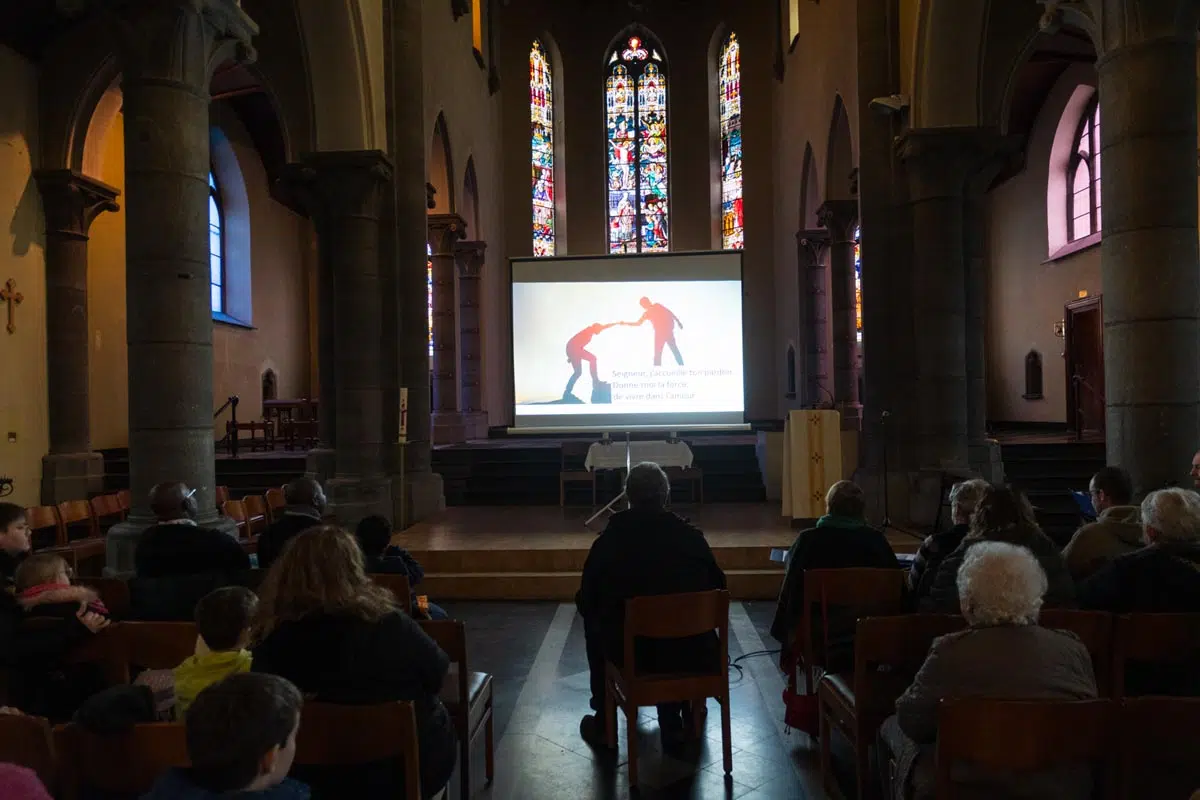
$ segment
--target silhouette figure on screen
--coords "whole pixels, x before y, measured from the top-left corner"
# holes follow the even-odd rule
[[[648,297],[642,297],[640,303],[644,310],[642,317],[636,322],[627,322],[622,324],[635,327],[648,322],[652,325],[654,332],[654,366],[661,366],[664,346],[668,346],[673,354],[678,365],[683,366],[684,362],[674,337],[674,330],[676,326],[682,331],[683,325],[675,314],[663,305],[653,302]]]
[[[566,346],[567,359],[573,369],[573,373],[568,381],[563,394],[563,399],[569,401],[578,401],[572,393],[575,386],[582,373],[582,364],[584,360],[588,362],[594,392],[601,383],[598,377],[596,356],[585,349],[595,335],[609,328],[613,327],[614,323],[604,324],[594,323],[570,338]]]

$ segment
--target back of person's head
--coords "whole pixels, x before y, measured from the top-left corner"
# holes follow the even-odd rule
[[[865,518],[865,499],[861,487],[851,481],[842,480],[833,484],[828,491],[826,497],[826,506],[827,514],[831,516],[837,516],[860,520]]]
[[[1009,538],[1025,536],[1040,532],[1032,506],[1022,491],[1009,486],[989,486],[982,496],[970,521],[970,535],[976,538],[1005,540]]]
[[[36,586],[57,582],[60,577],[64,575],[70,580],[70,572],[67,562],[61,557],[53,553],[36,553],[25,558],[17,568],[14,576],[16,592],[23,592]]]
[[[151,489],[149,500],[150,508],[160,522],[164,522],[180,519],[194,519],[198,516],[199,510],[194,491],[181,481],[159,483]]]
[[[213,651],[231,651],[245,646],[248,629],[258,606],[258,597],[252,590],[239,586],[229,586],[216,589],[203,597],[197,604],[195,610],[195,620],[198,632],[208,648]]]
[[[1132,502],[1133,492],[1133,486],[1132,479],[1128,472],[1118,467],[1112,467],[1106,466],[1095,473],[1091,481],[1091,492],[1096,493],[1102,493],[1104,507],[1115,506],[1126,506]]]
[[[202,690],[197,696],[186,717],[186,740],[191,764],[190,779],[198,787],[214,793],[234,793],[250,789],[264,789],[281,782],[290,770],[295,750],[295,735],[299,726],[302,698],[297,688],[286,679],[270,674],[249,672],[233,675]]]
[[[26,520],[26,512],[23,507],[13,503],[5,502],[0,502],[0,533],[6,532],[10,526],[17,522]]]
[[[300,477],[289,482],[284,488],[285,501],[288,505],[308,507],[321,511],[325,509],[327,502],[322,486],[317,480],[309,477]]]
[[[324,525],[310,529],[291,539],[271,566],[259,590],[260,600],[253,627],[253,640],[260,641],[272,632],[280,623],[297,620],[313,613],[346,614],[372,622],[397,609],[392,593],[373,582],[365,572],[362,552],[355,538],[340,527]]]
[[[1005,542],[984,541],[969,546],[956,577],[961,610],[970,625],[1032,624],[1036,622],[1049,583],[1044,571],[1030,550],[1024,547]]]
[[[1179,488],[1167,488],[1150,493],[1143,501],[1140,509],[1145,539],[1150,543],[1159,542],[1200,542],[1200,497],[1195,492]]]
[[[626,497],[632,509],[659,510],[666,508],[670,498],[670,482],[665,472],[658,464],[651,462],[642,462],[631,468],[626,479],[625,488]]]
[[[355,536],[366,558],[373,558],[381,556],[390,543],[392,532],[392,526],[388,519],[378,514],[362,518],[356,527]]]
[[[952,488],[949,495],[953,520],[954,524],[967,524],[982,498],[992,485],[985,480],[976,478],[957,483]]]

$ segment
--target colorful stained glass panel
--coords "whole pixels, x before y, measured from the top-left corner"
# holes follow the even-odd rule
[[[856,340],[861,343],[863,326],[862,299],[861,242],[861,227],[856,225],[854,236],[854,255],[855,289]]]
[[[551,67],[541,42],[535,39],[530,52],[530,88],[532,189],[533,256],[538,257],[555,255],[555,223],[554,190],[555,186],[553,92],[553,84]]]
[[[736,35],[731,32],[722,49],[718,73],[718,84],[720,96],[719,109],[722,158],[721,164],[722,220],[722,244],[725,249],[742,249],[744,245],[743,194],[742,169],[742,134],[740,80],[740,47]]]

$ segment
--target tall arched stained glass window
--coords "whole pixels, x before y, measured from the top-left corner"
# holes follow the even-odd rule
[[[856,335],[857,342],[862,342],[863,319],[861,261],[861,225],[856,225],[854,233],[854,255],[855,289]]]
[[[1067,203],[1068,241],[1072,242],[1101,231],[1100,156],[1100,119],[1098,98],[1094,98],[1090,107],[1081,121],[1068,169],[1068,188]]]
[[[430,359],[433,355],[433,291],[432,268],[432,252],[431,247],[427,242],[427,315],[428,337],[428,348]]]
[[[534,257],[555,256],[554,157],[553,78],[550,64],[541,42],[535,39],[530,52],[530,87],[532,178],[533,253]]]
[[[619,41],[609,55],[606,82],[609,253],[662,252],[669,250],[669,231],[667,83],[666,65],[661,46],[647,37],[633,35]]]
[[[211,312],[220,314],[225,312],[225,278],[223,236],[223,219],[219,191],[214,174],[210,171],[208,178],[209,186],[208,218],[209,228],[210,284]]]
[[[736,34],[730,33],[722,46],[718,72],[720,133],[721,139],[721,186],[722,246],[726,249],[743,249],[744,243],[742,157],[742,135],[740,73],[740,48]]]

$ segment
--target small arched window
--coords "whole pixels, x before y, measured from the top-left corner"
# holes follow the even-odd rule
[[[1100,146],[1100,118],[1098,98],[1093,98],[1090,106],[1080,122],[1068,168],[1067,203],[1068,241],[1073,242],[1099,232],[1102,226],[1101,212],[1100,169],[1101,165]]]
[[[214,174],[210,171],[208,178],[209,186],[208,220],[209,224],[210,286],[211,308],[212,313],[225,313],[225,274],[223,220],[220,192]]]
[[[263,402],[277,400],[277,375],[273,369],[266,369],[261,376],[262,392],[262,398]]]

